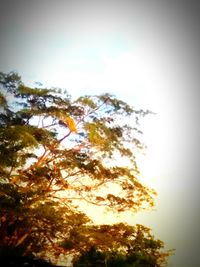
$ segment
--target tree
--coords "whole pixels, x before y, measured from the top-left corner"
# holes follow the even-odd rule
[[[131,226],[125,224],[119,223],[121,224],[109,225],[103,225],[98,227],[93,227],[93,229],[96,233],[96,240],[93,239],[93,244],[90,249],[80,255],[75,261],[74,265],[75,267],[88,266],[92,266],[101,267],[105,266],[110,267],[152,267],[165,266],[167,262],[167,257],[173,252],[172,250],[167,252],[162,251],[164,244],[163,242],[154,238],[151,234],[149,229],[141,225]],[[110,249],[105,249],[107,242],[110,246]]]
[[[154,203],[154,191],[141,184],[138,178],[139,172],[136,162],[136,150],[142,149],[143,145],[140,141],[139,118],[149,114],[149,111],[135,110],[127,104],[111,95],[107,94],[96,96],[83,96],[73,101],[66,91],[55,88],[32,88],[24,85],[17,73],[0,73],[0,83],[1,87],[0,100],[0,173],[1,177],[0,186],[0,250],[6,247],[13,248],[23,255],[37,255],[43,258],[47,257],[56,258],[62,253],[73,254],[74,258],[81,253],[90,250],[97,239],[95,234],[101,232],[102,228],[94,225],[90,218],[81,209],[79,204],[83,202],[94,205],[103,206],[110,210],[121,212],[128,210],[135,212],[148,206],[152,207]],[[103,243],[102,249],[107,250],[112,249],[114,242],[110,239]],[[112,232],[112,228],[107,227],[107,233]],[[126,162],[125,166],[118,163],[121,161]],[[130,127],[129,122],[134,125]]]

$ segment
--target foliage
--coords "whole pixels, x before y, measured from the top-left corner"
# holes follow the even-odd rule
[[[80,256],[75,259],[74,267],[89,266],[105,266],[110,267],[114,266],[123,267],[132,267],[130,266],[139,267],[147,267],[165,266],[167,262],[167,257],[172,254],[173,251],[169,251],[165,252],[163,250],[164,246],[163,242],[154,238],[150,233],[150,229],[141,225],[131,226],[121,223],[120,224],[108,225],[94,226],[89,229],[87,229],[92,237],[89,242],[89,246],[84,250]],[[106,245],[109,244],[109,247]]]
[[[105,207],[110,210],[121,212],[128,210],[136,211],[153,206],[155,192],[140,183],[138,178],[139,174],[136,162],[136,151],[143,146],[139,139],[139,118],[146,115],[150,111],[135,110],[124,102],[108,94],[81,97],[73,101],[66,92],[56,88],[31,88],[23,84],[20,77],[15,73],[0,73],[0,84],[1,88],[0,103],[0,247],[8,247],[20,250],[21,254],[26,255],[31,254],[43,257],[57,257],[62,253],[71,253],[76,256],[89,249],[96,239],[106,249],[114,247],[114,243],[124,246],[118,231],[118,236],[110,238],[111,230],[117,227],[109,228],[105,231],[107,242],[100,238],[103,227],[95,226],[91,220],[81,209],[81,202]],[[127,164],[119,164],[120,161]],[[129,120],[133,126],[129,125]],[[125,227],[121,223],[120,227]]]

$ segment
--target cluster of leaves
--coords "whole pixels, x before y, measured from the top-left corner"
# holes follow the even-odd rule
[[[132,226],[122,223],[111,225],[88,226],[83,233],[73,233],[76,238],[71,237],[70,241],[75,242],[77,246],[80,246],[81,254],[74,259],[74,266],[78,267],[81,266],[109,266],[130,267],[132,266],[137,267],[150,266],[148,267],[166,266],[168,256],[174,252],[172,250],[167,252],[163,251],[164,245],[162,241],[155,239],[151,233],[149,228],[139,225]],[[83,239],[83,235],[88,236],[88,242],[86,247],[82,241]],[[66,246],[70,246],[69,240],[62,245]],[[70,245],[74,247],[74,243]],[[109,244],[109,247],[106,245]]]
[[[24,85],[17,73],[0,73],[0,84],[1,88],[0,99],[0,214],[0,249],[6,246],[19,249],[24,256],[30,253],[36,254],[42,257],[49,256],[59,256],[59,254],[68,252],[77,255],[84,249],[89,248],[92,240],[96,239],[96,233],[100,234],[102,230],[93,224],[77,203],[77,201],[106,207],[117,212],[129,210],[136,211],[147,206],[152,207],[155,192],[140,183],[138,179],[139,173],[135,158],[135,151],[143,146],[139,139],[139,130],[137,129],[139,117],[146,115],[149,111],[136,111],[124,102],[108,94],[97,96],[85,96],[73,101],[67,93],[56,88],[47,89],[43,88],[31,88]],[[105,241],[101,240],[105,249],[112,246],[112,239]],[[120,160],[126,160],[127,164],[125,167],[118,164]],[[118,186],[120,193],[113,191],[111,186]],[[105,186],[110,189],[110,193],[104,193]],[[134,126],[127,125],[127,117]],[[112,229],[107,227],[108,237]],[[113,236],[117,243],[118,238]],[[118,243],[123,246],[122,240]]]

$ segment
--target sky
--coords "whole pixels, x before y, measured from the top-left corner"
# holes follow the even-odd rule
[[[127,221],[132,224],[141,223],[153,229],[154,235],[164,241],[168,248],[176,248],[176,255],[169,260],[173,267],[197,267],[200,263],[198,256],[200,252],[200,233],[199,228],[200,214],[198,190],[200,184],[198,175],[199,165],[198,89],[200,73],[200,42],[199,23],[200,7],[196,1],[172,1],[168,0],[156,1],[152,0],[146,1],[141,0],[107,1],[51,1],[1,0],[0,15],[0,72],[16,71],[22,76],[22,80],[27,84],[33,84],[40,81],[44,86],[54,86],[64,88],[74,97],[86,94],[111,93],[137,108],[151,109],[157,114],[146,119],[143,126],[144,132],[144,139],[148,147],[146,157],[140,161],[143,182],[157,190],[156,211],[126,216]]]

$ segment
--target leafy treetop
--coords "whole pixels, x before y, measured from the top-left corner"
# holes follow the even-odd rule
[[[122,212],[128,210],[137,211],[144,208],[153,206],[154,191],[141,184],[138,178],[139,172],[136,162],[136,150],[144,148],[140,141],[139,118],[146,115],[150,111],[136,110],[124,102],[108,94],[89,96],[83,96],[75,100],[71,99],[67,92],[56,88],[32,88],[23,84],[20,77],[15,73],[0,73],[0,173],[1,177],[0,184],[0,246],[9,246],[19,248],[26,254],[30,253],[54,255],[65,252],[79,253],[81,241],[86,245],[82,246],[88,249],[88,236],[96,234],[91,229],[92,221],[80,208],[79,203],[83,202],[99,206],[118,212]],[[73,242],[72,231],[77,236],[80,232],[84,233],[78,245]],[[110,247],[113,240],[109,239],[109,242],[104,246]]]

